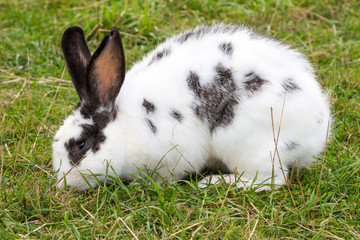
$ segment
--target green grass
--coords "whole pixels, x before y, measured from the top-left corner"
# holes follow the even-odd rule
[[[359,160],[360,126],[360,4],[358,0],[288,1],[284,0],[224,1],[163,0],[155,2],[149,1],[61,1],[9,0],[0,2],[0,172],[0,239],[38,238],[51,239],[65,238],[96,239],[108,238],[129,239],[136,237],[140,239],[250,239],[360,239],[360,165]],[[53,136],[65,117],[69,115],[78,98],[66,72],[59,43],[63,32],[69,25],[80,25],[86,33],[90,48],[93,52],[106,32],[115,27],[122,32],[128,67],[166,38],[190,27],[214,22],[243,23],[288,43],[302,52],[311,60],[322,85],[330,91],[334,120],[332,136],[325,157],[319,156],[317,163],[299,174],[295,173],[288,189],[284,187],[272,192],[257,192],[221,185],[200,189],[191,181],[159,185],[143,181],[125,185],[102,187],[84,194],[59,191],[51,187],[55,183],[51,163],[51,145]]]

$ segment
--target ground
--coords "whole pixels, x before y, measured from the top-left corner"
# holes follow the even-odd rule
[[[224,1],[163,0],[155,1],[40,1],[28,0],[22,1],[9,0],[0,2],[0,166],[0,238],[5,239],[29,238],[34,239],[70,238],[169,239],[226,239],[230,238],[263,239],[360,239],[360,166],[359,162],[360,76],[360,2],[355,0],[288,1],[284,0]],[[224,184],[198,189],[195,180],[159,185],[146,178],[138,182],[126,185],[116,180],[117,186],[102,186],[86,193],[62,192],[53,187],[55,182],[51,162],[51,145],[54,134],[66,116],[70,114],[78,99],[65,68],[60,46],[61,35],[69,25],[78,25],[83,28],[92,53],[105,35],[113,28],[118,28],[122,35],[128,64],[127,68],[167,37],[199,24],[210,24],[219,22],[245,24],[261,32],[286,42],[306,55],[313,64],[320,83],[328,91],[332,105],[333,131],[325,153],[317,158],[316,164],[300,172],[293,172],[289,185],[270,192],[257,192],[253,190],[243,190]]]

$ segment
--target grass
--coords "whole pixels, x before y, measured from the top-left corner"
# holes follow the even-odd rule
[[[124,239],[240,239],[360,239],[360,165],[359,161],[360,123],[360,70],[360,3],[356,0],[337,1],[333,0],[310,1],[306,0],[232,1],[218,0],[196,1],[192,0],[130,1],[60,1],[9,0],[0,2],[0,159],[0,239],[32,238],[55,239],[61,238]],[[53,135],[78,100],[74,89],[65,70],[61,50],[59,45],[63,31],[70,25],[81,25],[86,33],[90,48],[93,52],[106,32],[115,27],[122,32],[129,67],[143,55],[172,34],[200,24],[208,24],[214,22],[243,23],[288,43],[306,55],[313,63],[320,82],[330,93],[334,120],[332,137],[324,157],[319,156],[316,164],[298,174],[294,174],[288,189],[284,187],[272,192],[256,192],[252,190],[242,190],[226,185],[219,185],[200,190],[194,181],[177,182],[166,185],[158,185],[145,180],[127,185],[117,181],[118,186],[102,186],[85,194],[59,191],[50,187],[55,183],[51,163],[51,146]]]

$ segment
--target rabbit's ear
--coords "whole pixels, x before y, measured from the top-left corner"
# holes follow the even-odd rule
[[[86,91],[86,70],[91,58],[91,55],[85,40],[83,30],[79,27],[75,26],[73,27],[69,27],[64,33],[62,38],[61,45],[66,63],[68,71],[71,77],[72,81],[79,96],[81,100],[85,97]]]
[[[87,78],[87,92],[89,95],[88,101],[91,101],[93,106],[99,104],[106,107],[108,106],[112,107],[123,83],[125,76],[125,59],[123,47],[120,35],[117,30],[112,30],[110,34],[105,36],[99,47],[93,55],[88,67]],[[96,103],[92,101],[96,101]]]

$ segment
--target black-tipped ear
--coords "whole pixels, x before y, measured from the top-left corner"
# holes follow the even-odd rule
[[[99,47],[93,55],[88,67],[87,80],[88,94],[96,94],[87,100],[92,101],[98,101],[92,103],[93,106],[99,103],[103,106],[113,106],[124,80],[125,76],[125,59],[123,47],[120,34],[117,30],[112,30],[110,34],[105,36]]]
[[[86,70],[91,58],[90,52],[86,43],[83,31],[80,27],[75,26],[73,27],[69,27],[64,33],[62,38],[61,45],[63,52],[68,71],[71,77],[72,81],[79,96],[81,100],[85,97],[86,93]]]

